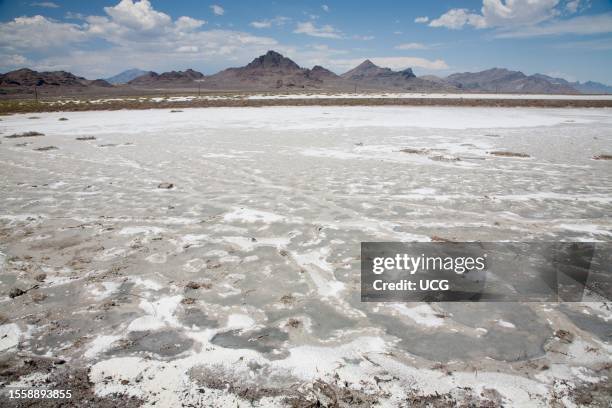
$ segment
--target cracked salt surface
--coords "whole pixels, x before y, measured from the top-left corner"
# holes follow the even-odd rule
[[[25,147],[3,141],[0,147],[1,186],[4,202],[0,215],[0,293],[36,286],[47,298],[35,302],[31,294],[1,299],[2,312],[11,322],[0,326],[0,350],[65,357],[73,366],[91,368],[90,377],[99,396],[125,393],[141,397],[146,405],[285,406],[284,397],[313,397],[315,380],[370,396],[384,406],[400,406],[414,392],[422,395],[456,393],[458,387],[472,387],[475,396],[496,390],[505,406],[550,406],[558,390],[565,405],[573,404],[570,390],[582,384],[610,382],[608,365],[612,354],[609,304],[601,302],[574,304],[373,304],[359,302],[359,243],[365,241],[493,240],[611,240],[612,173],[609,162],[592,160],[592,156],[612,153],[612,111],[608,109],[349,107],[186,109],[179,116],[160,111],[44,113],[34,124],[26,115],[11,115],[0,122],[4,134],[38,130],[47,135]],[[237,385],[247,380],[252,388],[269,390],[253,399]],[[490,151],[508,151],[529,154],[530,158],[496,157]],[[83,135],[95,136],[106,148],[74,140]],[[31,150],[44,145],[58,146],[52,155]],[[162,182],[174,183],[175,189],[162,191],[156,187]],[[571,341],[559,337],[559,329],[571,332]],[[40,271],[47,275],[41,282],[33,279]],[[131,142],[134,149],[118,148]]]

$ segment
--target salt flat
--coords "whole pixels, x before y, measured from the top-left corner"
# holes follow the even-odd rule
[[[283,406],[300,399],[351,398],[352,404],[394,406],[437,393],[454,400],[510,406],[565,404],[572,407],[586,390],[597,399],[610,389],[612,311],[605,302],[566,304],[425,304],[364,304],[359,299],[359,245],[361,241],[498,240],[610,240],[612,236],[612,161],[593,159],[612,152],[612,109],[587,109],[397,107],[274,107],[266,108],[225,108],[45,113],[2,117],[0,153],[2,205],[0,209],[0,312],[3,317],[1,349],[70,360],[70,368],[85,367],[99,397],[117,393],[136,396],[148,405],[211,404],[218,406]],[[3,138],[27,131],[40,131],[44,136]],[[26,294],[9,299],[11,288],[30,289]],[[504,157],[492,152],[522,153],[528,157]],[[174,184],[170,189],[157,188],[163,182]]]

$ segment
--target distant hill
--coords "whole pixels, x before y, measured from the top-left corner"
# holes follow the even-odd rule
[[[575,89],[582,93],[589,94],[612,94],[612,86],[606,85],[602,83],[591,81],[587,81],[582,83],[578,81],[570,82],[562,78],[557,78],[542,74],[535,74],[534,77],[539,77],[554,83],[570,86]]]
[[[207,88],[218,89],[259,90],[298,89],[307,89],[342,88],[340,78],[336,74],[320,66],[316,66],[312,70],[301,67],[290,59],[274,51],[268,51],[266,54],[258,57],[244,67],[229,68],[206,78],[204,84]]]
[[[128,84],[138,86],[152,86],[157,87],[162,86],[189,86],[194,84],[196,80],[200,80],[204,78],[203,74],[197,71],[188,68],[186,71],[171,71],[160,74],[150,71],[129,81]]]
[[[416,77],[411,68],[407,68],[400,71],[394,71],[389,68],[379,67],[369,60],[365,60],[361,64],[341,75],[342,78],[357,86],[363,90],[384,90],[429,92],[427,91],[452,91],[454,87],[444,83],[439,83]]]
[[[122,72],[106,79],[106,81],[112,84],[123,84],[128,82],[146,73],[146,71],[139,69],[130,69]]]
[[[43,90],[54,90],[69,89],[74,90],[96,88],[108,88],[113,86],[103,79],[91,80],[76,76],[69,72],[63,71],[39,72],[25,68],[8,72],[4,74],[0,74],[0,93],[32,93],[35,87]]]
[[[474,73],[467,72],[453,74],[445,78],[446,82],[455,86],[464,91],[479,92],[508,93],[533,93],[556,94],[573,94],[580,93],[568,84],[555,83],[536,75],[528,76],[519,71],[512,71],[501,68],[495,68]]]

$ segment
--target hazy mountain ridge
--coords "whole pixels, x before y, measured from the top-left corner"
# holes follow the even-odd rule
[[[159,73],[135,69],[122,72],[108,79],[113,82],[128,81],[114,88],[129,87],[144,89],[200,88],[206,90],[265,91],[287,90],[356,91],[421,92],[458,92],[573,94],[580,93],[612,93],[612,87],[591,81],[583,83],[570,81],[541,74],[527,75],[519,71],[513,71],[502,68],[494,68],[478,72],[455,73],[445,78],[429,75],[417,77],[410,67],[399,71],[379,66],[368,60],[340,75],[319,65],[309,68],[300,67],[297,63],[275,51],[269,51],[244,66],[228,68],[212,75],[206,75],[192,69]],[[105,80],[88,80],[64,71],[38,72],[25,68],[0,75],[0,87],[3,93],[31,92],[34,87],[43,87],[43,89],[108,88],[114,86]],[[127,79],[140,73],[132,79]]]
[[[597,82],[593,81],[587,81],[582,83],[578,81],[571,82],[564,79],[563,78],[553,77],[543,74],[534,74],[533,76],[537,77],[542,78],[551,82],[565,85],[570,86],[580,92],[588,94],[612,94],[612,86]]]
[[[493,68],[491,69],[473,73],[469,72],[452,74],[445,78],[446,82],[466,91],[504,93],[540,93],[565,94],[580,93],[568,84],[554,83],[536,75],[528,76],[519,71],[512,71],[501,68]]]
[[[128,82],[138,77],[147,73],[148,72],[137,68],[133,69],[129,69],[108,78],[106,78],[106,81],[112,84],[123,84]]]

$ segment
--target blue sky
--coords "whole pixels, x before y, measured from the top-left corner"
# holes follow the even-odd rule
[[[516,0],[378,1],[374,2],[336,1],[200,1],[132,0],[90,1],[0,1],[0,72],[26,66],[41,70],[64,69],[90,78],[105,77],[132,67],[158,71],[192,68],[209,74],[230,66],[243,65],[269,49],[277,50],[307,68],[319,63],[341,74],[368,57],[378,64],[396,69],[412,67],[417,75],[432,74],[444,76],[454,72],[476,71],[494,67],[503,67],[531,74],[538,72],[563,77],[570,80],[595,80],[612,85],[612,2],[608,0]]]

